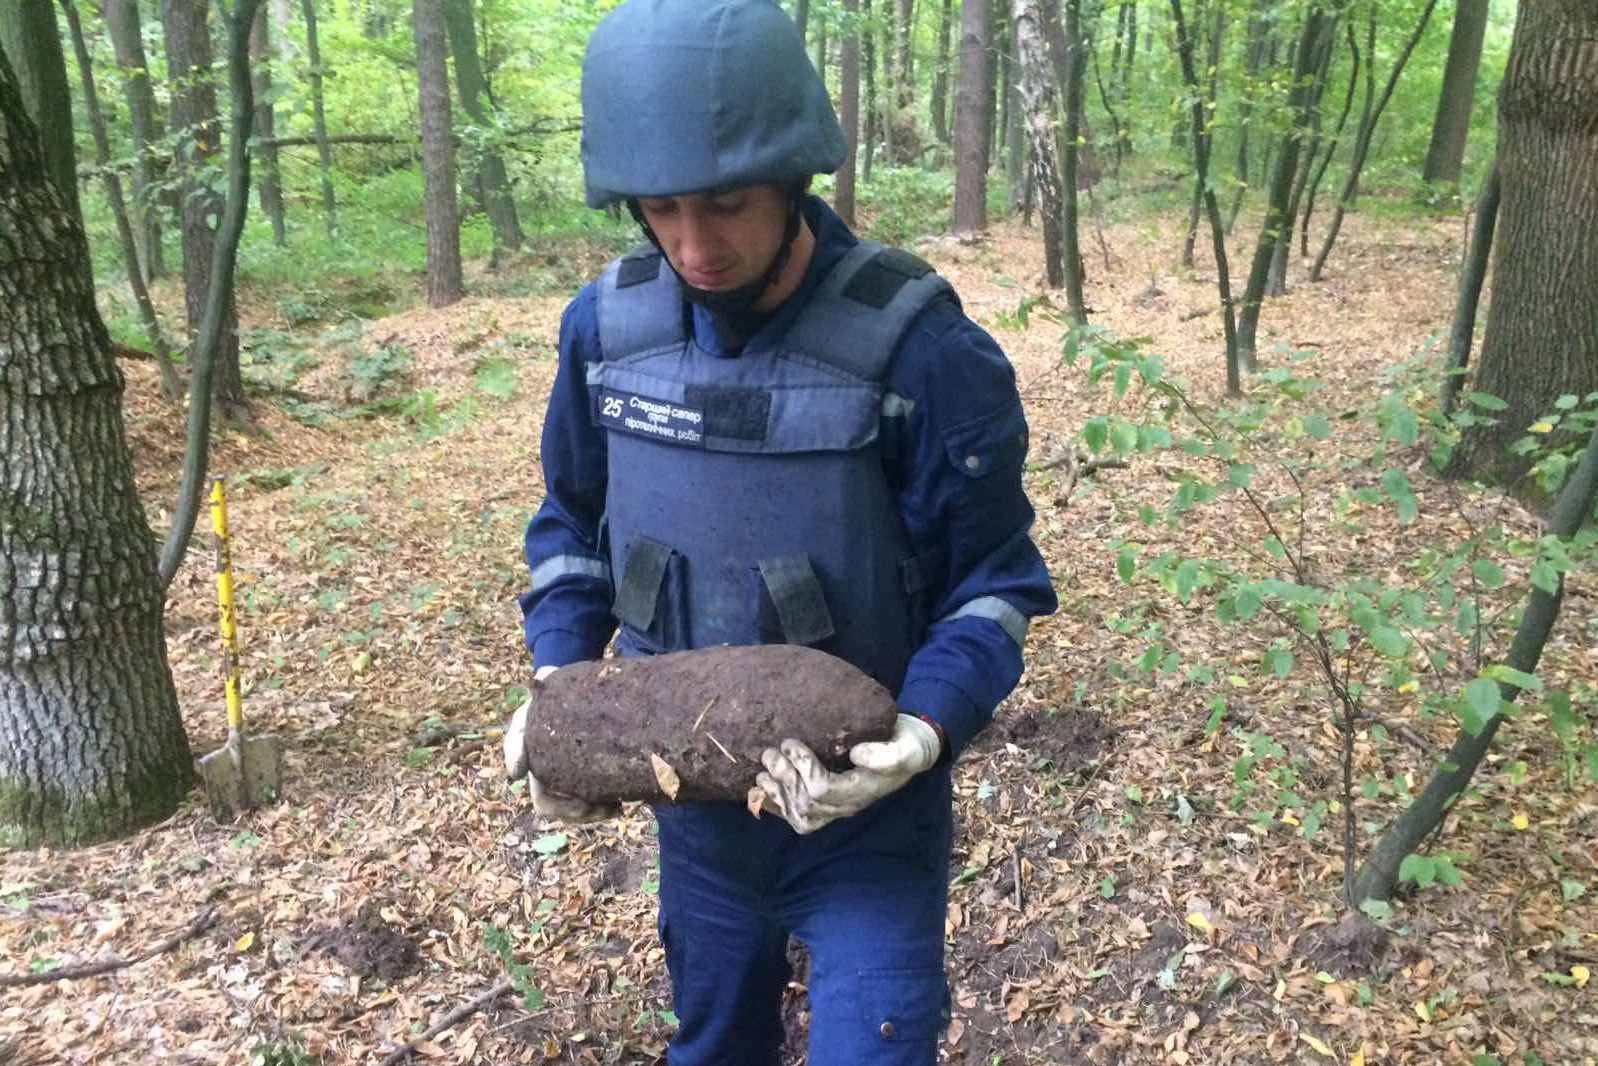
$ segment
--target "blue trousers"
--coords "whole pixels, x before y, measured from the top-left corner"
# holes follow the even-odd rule
[[[785,950],[790,933],[806,944],[811,957],[809,1066],[930,1066],[937,1061],[937,1041],[950,1015],[943,956],[952,816],[949,772],[936,768],[862,813],[801,837],[773,813],[755,819],[739,805],[691,804],[657,807],[661,856],[659,932],[664,945],[679,1026],[668,1048],[668,1066],[776,1066],[783,1035],[780,996],[790,976]]]

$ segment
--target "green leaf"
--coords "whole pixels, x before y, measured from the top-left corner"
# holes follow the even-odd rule
[[[1112,874],[1108,874],[1102,880],[1099,887],[1100,895],[1106,899],[1110,899],[1114,897],[1117,887],[1117,878]]]
[[[1082,428],[1082,438],[1085,445],[1091,452],[1098,453],[1103,450],[1107,440],[1109,427],[1106,418],[1098,417],[1088,421]]]
[[[1401,658],[1407,655],[1410,643],[1407,637],[1397,630],[1386,626],[1378,626],[1369,631],[1369,639],[1378,652],[1390,658]]]
[[[1302,420],[1306,434],[1316,440],[1325,440],[1331,437],[1332,431],[1329,422],[1323,415],[1316,414],[1307,416]]]
[[[1243,585],[1237,589],[1234,600],[1234,604],[1238,619],[1247,620],[1253,617],[1260,609],[1262,605],[1262,596],[1258,587],[1254,585]]]
[[[1124,420],[1116,419],[1110,427],[1110,443],[1115,453],[1122,456],[1133,453],[1137,449],[1138,441],[1138,433],[1136,425]]]
[[[1475,391],[1470,391],[1465,394],[1466,401],[1484,410],[1491,411],[1502,411],[1508,409],[1508,403],[1494,395]]]
[[[1117,556],[1117,574],[1123,582],[1129,583],[1133,580],[1136,570],[1136,552],[1130,548],[1123,548]]]
[[[474,375],[476,388],[489,397],[502,401],[512,399],[517,394],[518,386],[515,364],[510,360],[502,358],[492,358],[478,365]]]
[[[1587,891],[1585,883],[1574,880],[1565,879],[1560,882],[1562,897],[1565,902],[1573,902],[1581,898]]]
[[[1211,712],[1205,727],[1205,736],[1211,736],[1218,730],[1224,718],[1227,706],[1224,698],[1217,696],[1210,701]]]
[[[532,849],[539,854],[547,857],[556,854],[565,849],[569,842],[568,837],[562,833],[552,833],[543,835],[534,840],[532,844]]]
[[[1273,648],[1266,651],[1264,655],[1264,665],[1275,674],[1277,678],[1284,679],[1291,673],[1294,663],[1294,657],[1291,651],[1284,648]]]
[[[1476,579],[1489,589],[1496,589],[1504,583],[1504,575],[1501,567],[1494,561],[1487,559],[1479,559],[1472,563],[1472,572]]]
[[[1559,585],[1559,572],[1553,565],[1545,561],[1539,561],[1532,566],[1530,573],[1530,582],[1533,587],[1549,595],[1553,595],[1557,593]]]
[[[1465,699],[1468,704],[1483,720],[1489,719],[1498,712],[1502,700],[1498,683],[1484,677],[1478,677],[1467,684],[1465,688]]]
[[[1418,515],[1418,503],[1404,471],[1398,468],[1391,468],[1384,473],[1382,479],[1383,488],[1396,504],[1400,523],[1406,524],[1414,520]]]
[[[1199,574],[1199,563],[1195,560],[1189,559],[1183,561],[1178,567],[1175,578],[1176,593],[1179,599],[1184,603],[1189,601],[1197,585]]]
[[[1132,374],[1132,366],[1127,363],[1121,363],[1115,368],[1114,383],[1114,394],[1118,399],[1124,397],[1129,388]]]
[[[1233,485],[1239,488],[1248,488],[1252,480],[1253,470],[1252,464],[1231,464],[1228,469],[1228,481]]]
[[[1368,917],[1375,921],[1380,922],[1390,919],[1393,914],[1393,909],[1388,901],[1370,898],[1363,901],[1360,905],[1360,910]]]
[[[1495,664],[1485,667],[1481,672],[1482,676],[1497,681],[1506,682],[1521,690],[1539,692],[1544,688],[1541,680],[1534,675],[1518,670],[1503,664]]]

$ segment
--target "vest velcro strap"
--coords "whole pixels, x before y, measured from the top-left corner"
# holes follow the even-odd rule
[[[792,644],[814,645],[832,636],[836,631],[821,587],[806,553],[796,553],[760,561],[759,570],[779,619],[785,641]]]
[[[645,536],[638,536],[628,547],[622,578],[612,611],[619,620],[640,631],[648,630],[656,614],[658,599],[672,551],[666,544]]]

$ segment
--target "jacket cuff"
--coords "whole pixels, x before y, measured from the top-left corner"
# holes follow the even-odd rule
[[[591,642],[580,635],[566,630],[546,630],[535,639],[533,647],[533,659],[535,667],[550,666],[565,666],[575,662],[586,661],[597,658],[600,653],[591,649]]]
[[[987,723],[987,718],[967,695],[954,685],[937,679],[925,678],[908,681],[898,696],[897,703],[907,713],[926,719],[939,733],[944,743],[944,763],[952,763],[975,736]]]

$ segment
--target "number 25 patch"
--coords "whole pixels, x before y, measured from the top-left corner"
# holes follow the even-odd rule
[[[670,401],[648,397],[636,393],[607,389],[602,392],[599,401],[599,421],[606,428],[653,438],[666,442],[701,448],[704,442],[704,415],[702,409]]]

